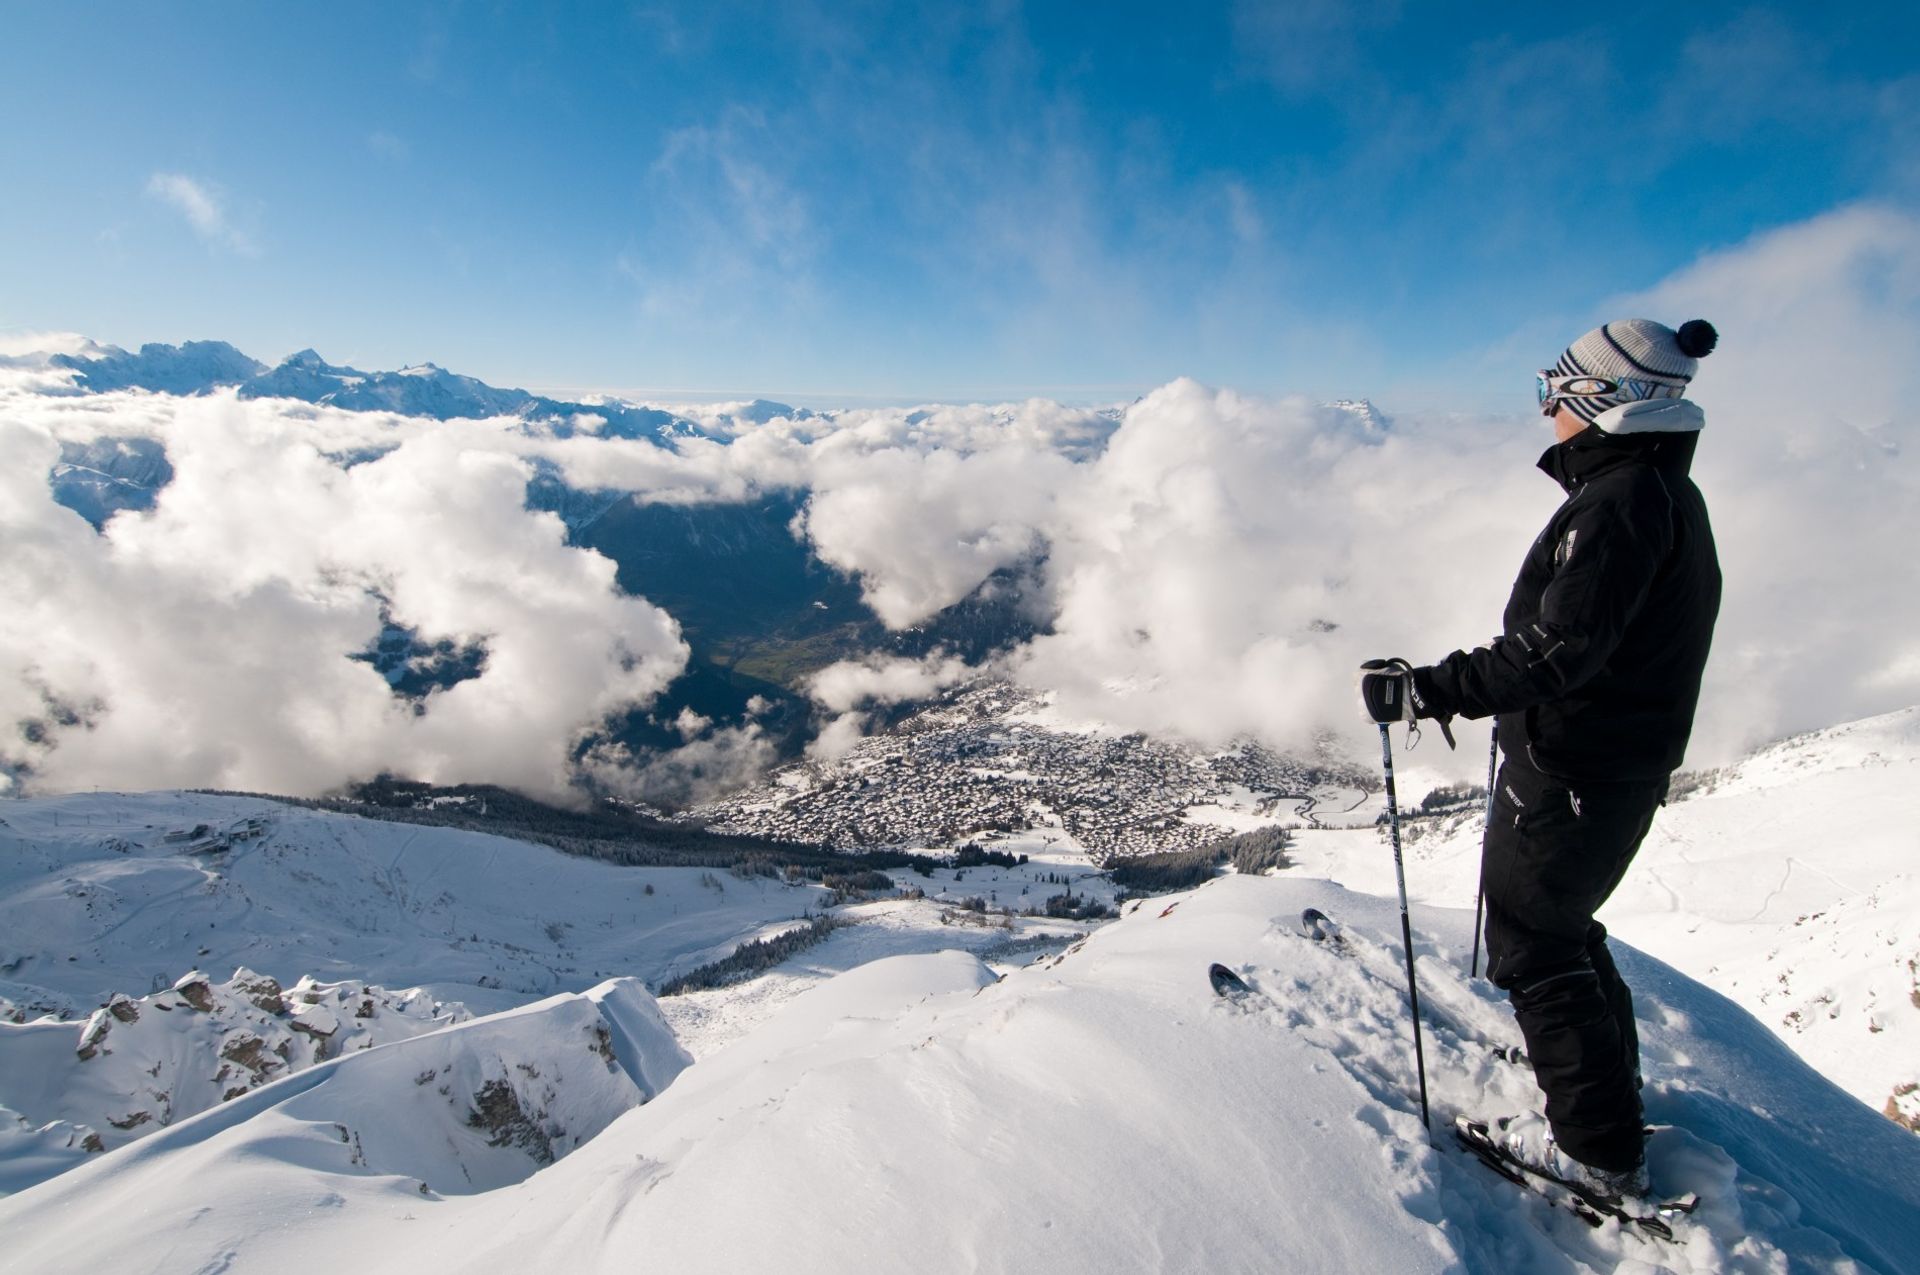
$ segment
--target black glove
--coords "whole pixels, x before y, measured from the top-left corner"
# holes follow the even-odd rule
[[[1364,706],[1371,720],[1377,723],[1413,722],[1416,718],[1411,667],[1404,659],[1371,659],[1360,666],[1359,687]]]
[[[1414,724],[1417,718],[1435,718],[1450,750],[1457,745],[1450,728],[1451,714],[1436,714],[1418,697],[1412,666],[1402,658],[1369,660],[1360,667],[1359,681],[1362,700],[1371,720],[1384,726],[1399,722]],[[1417,739],[1417,725],[1409,741]]]

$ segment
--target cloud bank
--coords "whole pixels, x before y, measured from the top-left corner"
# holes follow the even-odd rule
[[[432,780],[500,782],[554,795],[567,790],[572,746],[607,714],[647,701],[681,671],[687,651],[671,616],[616,589],[612,561],[565,545],[559,518],[525,509],[529,464],[509,450],[469,446],[459,431],[432,423],[400,425],[288,403],[127,394],[79,398],[10,400],[0,415],[0,528],[7,547],[0,564],[0,715],[23,726],[6,751],[42,788],[216,786],[307,794],[386,771]],[[176,474],[149,513],[122,512],[100,533],[53,501],[46,482],[62,440],[104,433],[162,438]],[[418,713],[367,663],[349,658],[374,644],[387,618],[433,640],[485,646],[481,675],[430,694]],[[391,451],[349,468],[322,451],[317,438],[340,444],[380,433]]]
[[[1260,399],[1179,379],[1117,412],[1044,403],[783,415],[709,408],[705,436],[670,442],[547,435],[516,420],[436,422],[275,401],[118,394],[56,397],[23,378],[1,391],[0,711],[24,726],[8,757],[44,787],[210,784],[306,792],[385,769],[441,780],[490,780],[551,792],[565,789],[576,748],[608,714],[646,704],[683,669],[687,652],[671,616],[618,590],[608,560],[566,545],[561,524],[523,504],[533,466],[552,465],[573,485],[671,502],[739,501],[776,487],[809,493],[795,530],[821,559],[856,578],[874,614],[896,630],[920,624],[1002,572],[1045,623],[994,670],[1053,694],[1063,715],[1217,744],[1246,734],[1287,750],[1370,747],[1351,693],[1353,666],[1374,655],[1429,661],[1493,635],[1514,569],[1561,494],[1532,464],[1551,438],[1529,409],[1497,420],[1400,411],[1391,427],[1309,399]],[[1920,479],[1913,459],[1920,386],[1920,223],[1904,212],[1860,206],[1754,238],[1591,317],[1711,318],[1724,336],[1693,391],[1709,416],[1696,470],[1717,527],[1728,588],[1690,764],[1714,764],[1770,737],[1920,701],[1920,614],[1909,557],[1920,536]],[[46,492],[60,441],[127,436],[162,439],[177,476],[151,512],[119,514],[99,535]],[[681,755],[640,759],[601,748],[584,768],[615,788],[703,791],[763,766],[771,751],[756,727],[687,722]],[[924,662],[852,661],[815,677],[827,754],[851,744],[872,706],[928,693],[970,672],[941,656]],[[378,636],[383,610],[424,637],[486,646],[482,675],[431,695],[418,714],[353,654]],[[1480,762],[1427,748],[1423,762],[1464,774]]]

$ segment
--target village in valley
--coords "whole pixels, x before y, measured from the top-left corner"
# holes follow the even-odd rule
[[[1096,863],[1146,854],[1195,849],[1232,835],[1279,823],[1311,824],[1362,803],[1369,777],[1342,763],[1310,764],[1280,756],[1249,740],[1217,753],[1139,735],[1079,728],[1054,719],[1044,698],[1003,681],[978,681],[953,690],[833,760],[808,759],[779,768],[760,784],[688,812],[716,831],[816,844],[842,850],[1022,842],[1057,851],[1082,851]]]

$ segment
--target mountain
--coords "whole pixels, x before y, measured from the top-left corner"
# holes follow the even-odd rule
[[[817,910],[829,893],[819,885],[754,878],[720,883],[706,868],[634,869],[448,825],[385,822],[249,797],[160,793],[85,795],[4,802],[0,815],[0,1017],[83,1016],[119,992],[136,996],[168,988],[191,968],[222,972],[243,966],[291,985],[307,974],[332,982],[356,978],[394,988],[422,987],[438,998],[489,1009],[560,991],[581,991],[613,973],[658,980],[705,963],[769,925]],[[474,798],[439,797],[451,811]]]
[[[615,561],[620,587],[660,605],[676,618],[691,649],[689,672],[669,689],[662,704],[629,720],[618,734],[625,743],[670,744],[670,723],[684,706],[724,723],[744,719],[748,701],[758,697],[771,707],[758,718],[788,757],[810,737],[812,708],[804,693],[807,677],[832,663],[877,652],[917,659],[939,649],[975,663],[1035,634],[1017,572],[1001,573],[921,626],[897,633],[886,629],[863,603],[857,583],[819,561],[790,528],[807,501],[804,492],[776,492],[739,504],[689,506],[619,501],[576,534],[576,542]]]
[[[1622,964],[1641,992],[1654,1181],[1661,1192],[1698,1191],[1704,1202],[1667,1243],[1614,1227],[1595,1230],[1519,1191],[1420,1126],[1393,903],[1303,879],[1234,877],[1132,912],[1070,951],[1000,975],[962,952],[878,960],[804,993],[543,1168],[479,1135],[488,1126],[545,1130],[547,1121],[492,1118],[506,1102],[446,1101],[436,1088],[447,1073],[509,1080],[526,1048],[531,1069],[595,1064],[580,1023],[518,1030],[540,1007],[361,1053],[283,1080],[0,1203],[12,1263],[25,1270],[128,1268],[164,1252],[169,1269],[269,1270],[316,1251],[353,1270],[626,1270],[639,1260],[671,1270],[1616,1270],[1899,1270],[1920,1246],[1920,1143],[1827,1084],[1735,1006],[1652,959],[1628,951]],[[1458,1110],[1493,1115],[1531,1102],[1531,1078],[1490,1054],[1514,1036],[1499,999],[1459,971],[1471,917],[1428,911],[1420,928],[1429,1082],[1438,1126]],[[1294,919],[1312,905],[1346,922],[1349,955],[1303,938]],[[1217,1000],[1206,981],[1208,962],[1227,961],[1256,989],[1244,1005]],[[552,1114],[569,1138],[597,1121]],[[615,1097],[578,1100],[604,1113]]]
[[[74,371],[76,388],[89,392],[134,389],[180,395],[204,394],[220,388],[235,388],[242,398],[288,398],[350,410],[379,411],[444,420],[506,416],[541,422],[561,436],[582,430],[608,437],[652,439],[700,432],[694,423],[664,411],[613,401],[588,404],[555,400],[516,389],[500,389],[427,363],[392,371],[368,371],[329,363],[314,350],[305,348],[270,368],[220,341],[191,341],[178,346],[149,342],[135,354],[113,346],[96,347],[100,353],[53,354],[48,365]]]
[[[240,385],[267,372],[267,367],[223,341],[190,341],[178,346],[149,342],[133,353],[112,345],[93,347],[100,352],[56,353],[48,359],[49,366],[77,372],[76,383],[86,391],[101,392],[134,388],[179,395],[204,393],[217,386]]]
[[[757,943],[776,956],[812,937],[805,973],[759,977],[747,1001],[727,990],[690,992],[667,1001],[676,1032],[697,1047],[737,1034],[763,1004],[881,955],[957,947],[979,952],[1053,950],[1085,934],[1085,925],[1043,916],[993,919],[954,906],[974,894],[1066,893],[1111,900],[1111,890],[1084,862],[941,870],[924,857],[900,876],[915,897],[869,904],[894,892],[872,868],[909,864],[907,857],[847,859],[664,825],[617,810],[559,811],[498,790],[455,791],[386,783],[343,813],[248,797],[200,793],[91,794],[0,802],[0,1195],[22,1189],[330,1060],[553,995],[606,1000],[592,990],[610,974],[663,986],[690,974],[702,986],[737,981]],[[510,1070],[549,1074],[532,1028]],[[488,824],[571,847],[572,853],[461,827]],[[810,920],[832,905],[837,929],[813,936]],[[634,867],[633,862],[717,865]]]
[[[638,985],[594,979],[706,966],[830,898],[764,878],[596,863],[498,837],[206,794],[76,795],[0,805],[0,988],[24,1017],[59,1006],[72,1017],[0,1026],[0,1103],[29,1116],[0,1123],[0,1176],[67,1170],[0,1202],[11,1264],[24,1270],[138,1266],[156,1251],[183,1269],[263,1270],[315,1250],[363,1269],[624,1269],[638,1252],[669,1269],[1069,1269],[1719,1270],[1900,1271],[1920,1245],[1920,1141],[1879,1108],[1915,1055],[1913,871],[1903,829],[1919,787],[1920,709],[1787,740],[1678,788],[1606,919],[1640,1019],[1655,1188],[1703,1197],[1671,1243],[1580,1222],[1515,1189],[1420,1125],[1390,859],[1367,803],[1345,813],[1357,826],[1300,829],[1277,875],[1231,875],[1182,894],[1121,902],[1119,919],[1097,927],[1030,914],[1062,891],[1113,900],[1085,854],[1039,826],[1006,835],[1007,862],[887,874],[911,891],[832,904],[842,928],[765,972],[656,1002]],[[1407,864],[1434,1129],[1458,1113],[1495,1117],[1538,1104],[1530,1075],[1494,1052],[1518,1039],[1503,996],[1467,973],[1478,809],[1472,796],[1409,819]],[[382,1002],[428,1006],[454,992],[486,1017],[336,1055],[250,1086],[195,1115],[163,1111],[95,1154],[65,1144],[133,1109],[46,1109],[31,1095],[94,1074],[120,1087],[156,1062],[182,1086],[276,1055],[306,990],[335,998],[336,1030],[373,1031],[385,1010],[349,1025],[373,986],[423,988]],[[1014,774],[1065,729],[1031,704],[1014,704],[958,744],[992,745],[949,764]],[[1307,940],[1296,919],[1310,905],[1342,920],[1344,949]],[[277,980],[278,1011],[251,972],[196,990],[191,970],[240,965]],[[1217,1000],[1205,975],[1224,961],[1255,989],[1246,1002]],[[863,791],[886,793],[895,766],[858,767]],[[423,794],[457,815],[475,796]]]
[[[172,480],[173,470],[162,443],[152,438],[102,438],[88,442],[62,441],[59,461],[48,478],[56,500],[84,517],[97,531],[116,512],[151,508],[158,492]]]
[[[691,1060],[675,1041],[651,996],[635,980],[619,978],[578,994],[556,996],[530,1006],[311,1063],[257,1089],[238,1088],[221,1104],[115,1151],[93,1153],[67,1176],[83,1178],[96,1163],[163,1163],[167,1177],[187,1176],[203,1187],[235,1166],[220,1131],[244,1128],[256,1138],[268,1130],[269,1155],[323,1163],[334,1159],[389,1181],[405,1177],[419,1199],[485,1192],[508,1186],[563,1157],[660,1092]],[[259,1037],[232,1031],[223,1057],[256,1060]],[[190,1003],[159,1000],[149,1006],[184,1022],[198,1012]],[[147,1083],[172,1079],[156,1065]],[[42,1025],[40,1035],[59,1035],[60,1025]]]
[[[436,1030],[471,1018],[464,1006],[442,1002],[416,990],[396,992],[357,980],[329,984],[306,978],[285,989],[273,978],[242,968],[223,984],[193,969],[170,988],[139,998],[117,993],[83,1021],[44,1018],[30,1023],[0,1022],[0,1090],[7,1112],[0,1120],[0,1194],[16,1192],[74,1166],[88,1156],[132,1141],[329,1059]]]

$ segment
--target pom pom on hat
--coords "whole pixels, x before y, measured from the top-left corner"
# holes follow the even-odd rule
[[[1682,324],[1676,333],[1676,343],[1682,353],[1696,360],[1710,354],[1717,347],[1718,333],[1711,323],[1702,319],[1694,319]]]

